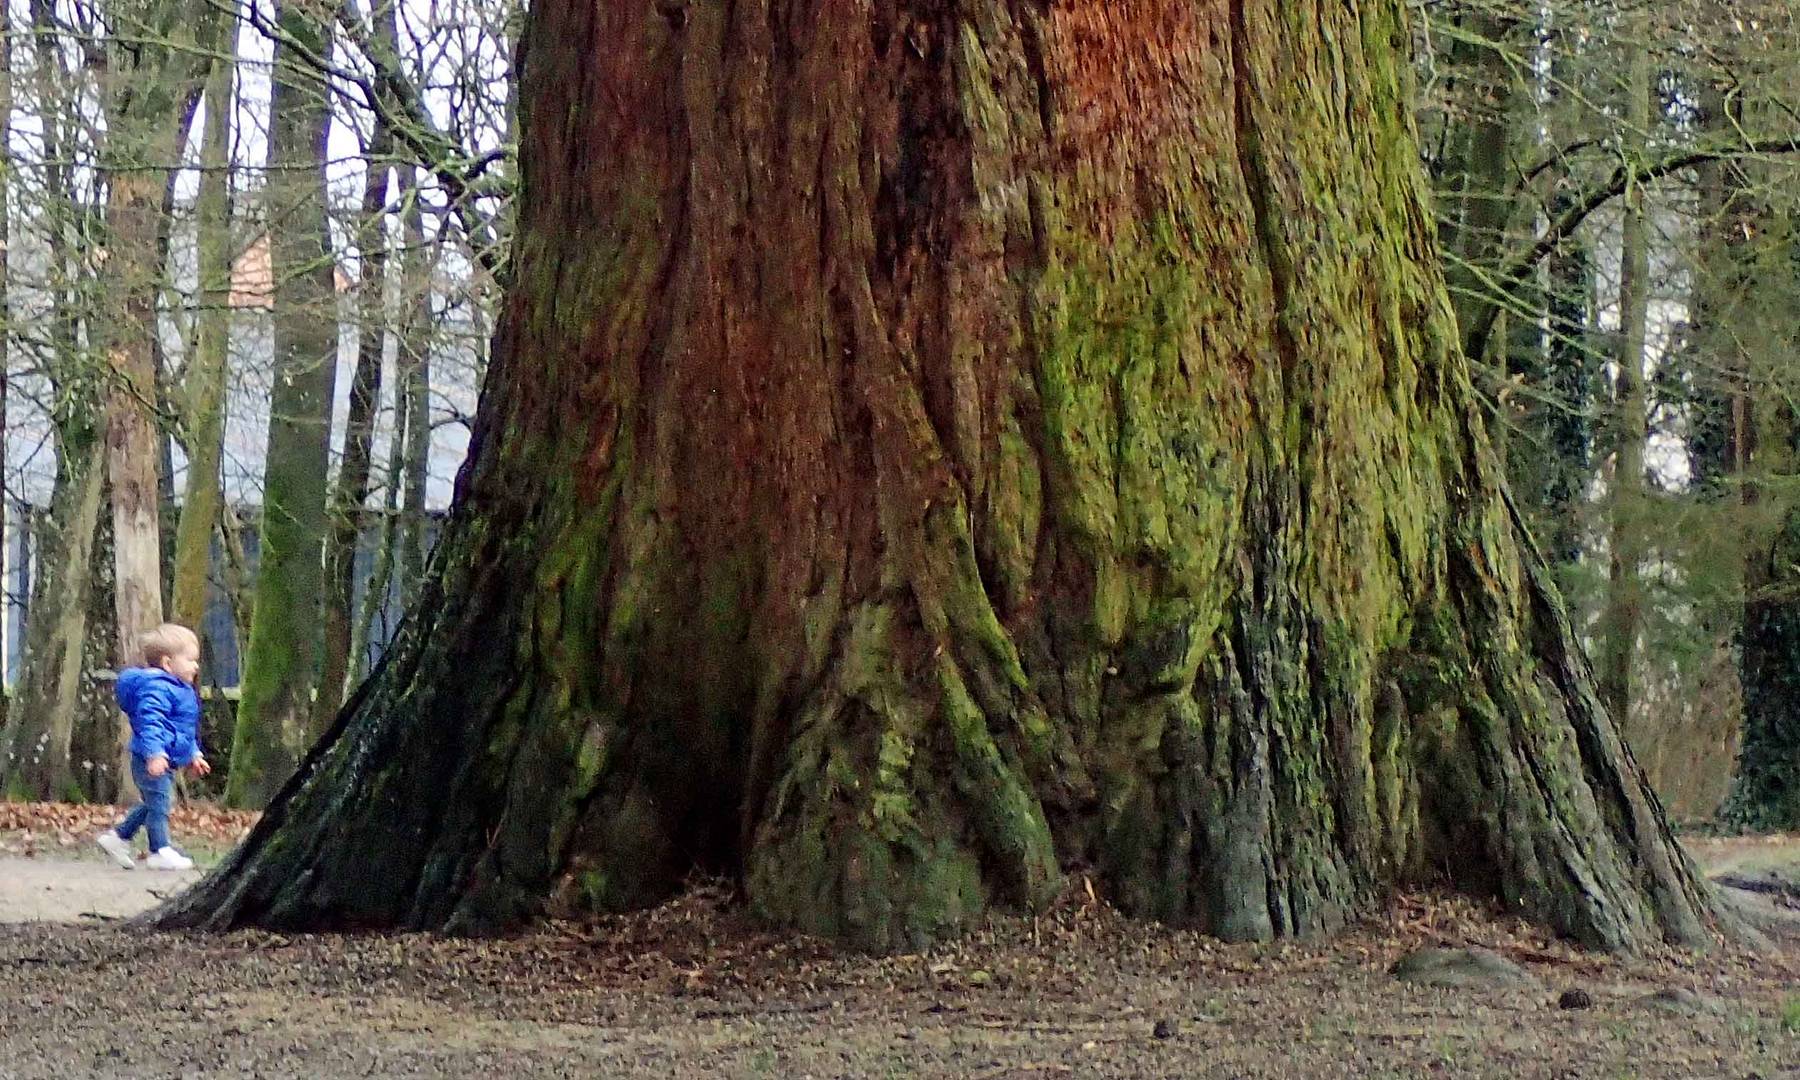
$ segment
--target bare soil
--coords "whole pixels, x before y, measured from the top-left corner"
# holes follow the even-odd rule
[[[719,888],[703,888],[653,911],[482,942],[409,935],[153,934],[118,925],[23,923],[9,884],[21,861],[67,877],[65,918],[99,908],[75,884],[104,881],[103,889],[151,887],[151,877],[58,853],[1,862],[0,951],[0,1077],[333,1076],[1208,1077],[1800,1077],[1800,932],[1782,894],[1745,894],[1774,933],[1770,948],[1622,957],[1589,954],[1464,900],[1404,897],[1385,918],[1326,942],[1239,946],[1121,919],[1077,884],[1053,913],[1034,919],[1001,916],[961,943],[914,956],[842,956],[817,942],[756,927]],[[1389,968],[1421,947],[1483,945],[1535,975],[1536,985],[1437,989],[1399,982]],[[1800,873],[1800,843],[1700,840],[1692,846],[1707,866]],[[1592,1008],[1560,1009],[1557,999],[1571,987],[1587,992]]]

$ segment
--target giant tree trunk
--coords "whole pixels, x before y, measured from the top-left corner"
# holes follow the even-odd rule
[[[275,283],[275,374],[267,443],[256,592],[226,795],[233,805],[259,807],[285,782],[309,740],[319,649],[331,418],[338,348],[333,254],[326,217],[325,170],[330,112],[325,90],[310,79],[291,46],[277,42],[271,112],[270,163],[280,174],[270,187],[288,217],[271,235],[271,262]],[[329,36],[301,0],[283,5],[281,24],[289,39],[305,43],[312,55],[329,55]]]
[[[1401,5],[1141,0],[667,6],[546,0],[531,9],[522,92],[524,185],[514,280],[451,526],[401,638],[223,869],[159,915],[165,925],[492,927],[563,906],[618,908],[668,896],[695,867],[738,873],[762,915],[879,949],[955,932],[992,903],[1042,905],[1076,862],[1125,908],[1242,940],[1333,929],[1405,884],[1446,878],[1598,945],[1704,940],[1711,902],[1601,704],[1564,610],[1503,496],[1432,249],[1411,128]]]

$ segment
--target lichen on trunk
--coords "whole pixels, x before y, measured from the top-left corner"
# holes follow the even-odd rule
[[[274,376],[271,390],[255,593],[227,790],[227,800],[235,806],[261,806],[279,788],[310,741],[320,647],[332,407],[338,358],[338,314],[324,166],[330,122],[329,101],[302,57],[329,55],[331,36],[317,13],[295,3],[283,6],[280,24],[289,43],[276,42],[269,155],[283,181],[271,190],[291,219],[270,233],[271,273],[274,283]]]
[[[736,874],[759,913],[871,948],[907,947],[964,929],[990,905],[1042,906],[1077,864],[1126,909],[1243,940],[1330,931],[1407,885],[1440,878],[1491,895],[1596,945],[1704,938],[1710,904],[1602,707],[1562,607],[1504,498],[1433,253],[1408,115],[1407,30],[1398,4],[1161,1],[693,5],[677,9],[551,2],[533,8],[521,91],[523,194],[515,277],[453,516],[423,596],[391,652],[224,869],[157,917],[171,925],[499,927],[544,911],[653,903],[698,869]]]
[[[233,64],[217,61],[206,85],[201,155],[203,168],[197,205],[197,275],[201,309],[195,321],[195,352],[184,378],[188,425],[184,449],[187,460],[185,491],[177,526],[175,566],[170,605],[175,621],[198,628],[204,621],[210,583],[209,573],[220,514],[226,379],[229,363],[231,321],[229,295],[232,258],[232,208],[229,143],[232,136]]]

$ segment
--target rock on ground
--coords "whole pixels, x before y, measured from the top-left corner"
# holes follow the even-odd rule
[[[1441,987],[1511,988],[1536,986],[1538,981],[1520,966],[1485,948],[1425,948],[1404,957],[1393,967],[1393,974],[1401,981]]]

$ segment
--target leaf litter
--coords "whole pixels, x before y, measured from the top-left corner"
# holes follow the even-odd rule
[[[1800,937],[1755,952],[1722,944],[1701,954],[1664,949],[1633,957],[1589,953],[1495,909],[1457,896],[1399,896],[1384,915],[1326,941],[1240,945],[1126,919],[1079,883],[1043,916],[995,915],[961,940],[918,953],[874,957],[840,953],[823,942],[759,925],[725,883],[698,882],[679,898],[642,913],[542,925],[519,935],[474,940],[415,934],[148,933],[125,925],[0,928],[0,1077],[393,1075],[910,1077],[1175,1076],[1779,1077],[1800,1075],[1800,1039],[1782,1022],[1800,986]],[[1485,948],[1532,971],[1543,986],[1449,990],[1403,984],[1388,972],[1403,955],[1430,948]],[[1677,991],[1719,1006],[1676,1013],[1649,1002]],[[1567,990],[1580,989],[1593,1007],[1559,1008]]]
[[[86,848],[97,833],[121,820],[124,809],[104,804],[0,801],[0,853],[28,857]],[[170,827],[178,842],[197,840],[210,846],[229,847],[244,838],[261,815],[257,813],[224,809],[208,803],[184,801],[172,809]]]

